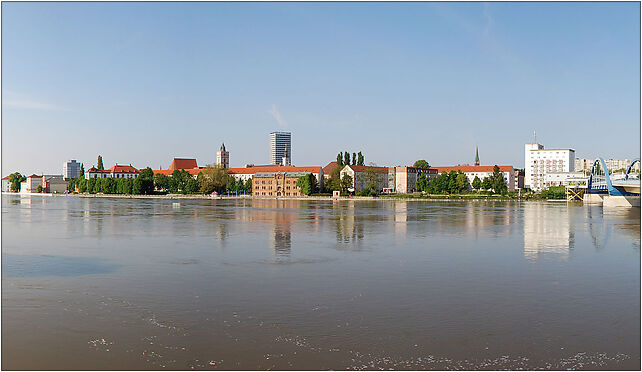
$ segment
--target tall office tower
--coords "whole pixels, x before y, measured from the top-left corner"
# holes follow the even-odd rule
[[[223,143],[219,151],[217,151],[216,162],[217,166],[222,166],[222,168],[228,169],[229,167],[229,153],[226,149],[224,143]]]
[[[80,163],[79,163],[75,160],[70,160],[66,162],[65,162],[63,166],[63,176],[65,180],[75,179],[76,178],[80,177]]]
[[[283,158],[286,158],[288,165],[291,164],[291,132],[271,132],[270,135],[270,164],[283,164]]]

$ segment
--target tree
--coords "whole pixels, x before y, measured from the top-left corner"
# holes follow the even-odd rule
[[[96,179],[94,178],[90,178],[86,184],[86,192],[90,193],[91,194],[95,193],[94,187],[95,189]]]
[[[490,178],[488,177],[484,177],[484,178],[482,181],[482,189],[487,190],[491,189],[493,185],[493,184]]]
[[[143,190],[142,183],[142,179],[139,177],[138,177],[134,179],[132,187],[132,193],[138,195],[143,193],[142,190]]]
[[[353,181],[352,177],[348,174],[344,174],[340,181],[340,191],[343,193],[348,193],[349,189],[353,187]]]
[[[380,173],[376,172],[373,168],[367,168],[363,173],[363,177],[365,184],[365,190],[369,191],[370,193],[374,192],[375,193],[378,191],[380,183]]]
[[[189,177],[186,183],[185,188],[185,192],[188,193],[195,193],[199,192],[200,188],[200,186],[196,179],[192,178],[194,177]]]
[[[425,160],[421,159],[422,160],[418,160],[412,165],[417,168],[426,169],[430,168],[430,167],[429,163]]]
[[[139,172],[138,176],[134,180],[132,188],[132,192],[135,194],[153,194],[154,190],[154,174],[150,167],[147,167]]]
[[[343,156],[341,152],[337,155],[337,156],[336,160],[339,167],[342,167],[344,165],[343,162]]]
[[[429,178],[423,173],[421,173],[418,178],[417,181],[417,190],[420,191],[424,191],[424,192],[428,191],[429,182]]]
[[[158,173],[154,174],[154,185],[156,189],[164,191],[168,190],[170,182],[169,177],[166,175],[161,173]]]
[[[245,188],[245,192],[248,194],[252,194],[252,179],[250,178],[251,179],[247,179],[244,186]]]
[[[80,177],[84,177],[85,174],[84,165],[85,164],[81,163],[80,170]]]
[[[203,170],[203,175],[202,182],[200,185],[200,189],[202,193],[207,194],[217,191],[218,193],[222,193],[226,188],[229,181],[229,177],[227,169],[219,167],[213,167],[209,166]]]
[[[482,187],[482,183],[478,176],[475,176],[474,180],[473,178],[472,187],[477,190],[478,190]]]
[[[352,163],[350,164],[355,165],[357,164],[357,157],[356,153],[353,152],[352,155]]]
[[[102,170],[104,170],[103,162],[102,157],[100,154],[97,161],[98,163],[97,169]]]
[[[493,188],[495,193],[499,193],[503,194],[507,192],[507,188],[506,183],[502,174],[499,167],[496,164],[493,169],[493,174],[491,177],[492,184],[492,188]]]
[[[350,156],[349,152],[345,151],[347,152],[344,152],[344,165],[350,165]]]
[[[318,184],[315,176],[311,173],[308,174],[300,177],[298,177],[296,185],[300,188],[300,192],[305,195],[310,195],[318,192]]]
[[[459,193],[460,193],[465,190],[467,190],[470,186],[467,176],[463,172],[459,171],[456,177],[457,188]]]
[[[361,152],[361,151],[357,153],[357,165],[362,166],[364,166],[364,158]]]
[[[10,190],[14,192],[19,192],[20,190],[20,186],[21,182],[26,181],[26,177],[18,172],[15,172],[9,176]]]
[[[37,189],[37,193],[42,193],[43,191],[43,189],[42,185],[38,185],[36,191]]]
[[[456,178],[457,176],[457,172],[453,170],[448,173],[448,193],[454,193],[458,192],[458,186]]]

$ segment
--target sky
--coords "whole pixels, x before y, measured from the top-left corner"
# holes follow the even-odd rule
[[[341,151],[362,152],[366,162],[381,166],[410,165],[421,158],[436,166],[473,163],[477,145],[482,165],[524,165],[524,144],[533,142],[533,131],[545,148],[574,148],[577,157],[632,158],[640,156],[640,3],[98,3],[2,3],[2,176],[15,172],[61,174],[64,161],[74,158],[90,168],[101,154],[106,168],[118,164],[167,169],[173,157],[196,157],[200,166],[213,163],[222,141],[226,144],[232,167],[269,162],[269,132],[292,131],[292,163],[301,166],[328,164]]]

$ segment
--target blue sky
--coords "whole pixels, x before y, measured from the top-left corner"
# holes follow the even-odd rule
[[[368,164],[399,165],[425,159],[435,166],[472,162],[478,145],[482,164],[509,164],[522,168],[524,143],[530,142],[536,128],[538,140],[548,148],[574,148],[578,157],[632,158],[640,155],[640,4],[634,3],[2,3],[2,173],[61,173],[64,160],[75,159],[90,167],[101,153],[107,168],[115,163],[167,168],[173,157],[196,157],[201,165],[214,162],[217,149],[224,140],[233,166],[268,163],[268,133],[277,129],[293,132],[292,158],[295,165],[326,165],[340,151],[362,151]]]

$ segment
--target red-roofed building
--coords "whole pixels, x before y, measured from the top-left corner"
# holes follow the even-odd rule
[[[388,167],[367,166],[347,165],[341,170],[340,175],[342,179],[346,175],[348,175],[352,178],[353,182],[352,191],[359,191],[365,189],[370,182],[374,182],[374,186],[378,192],[379,192],[388,187]]]
[[[171,163],[168,169],[153,170],[154,174],[163,174],[169,176],[176,170],[184,170],[191,175],[195,177],[205,168],[203,167],[198,167],[196,159],[186,158],[174,158]]]
[[[339,166],[337,162],[338,161],[333,161],[329,163],[323,168],[324,179],[330,177],[331,172]]]
[[[11,185],[9,181],[9,177],[11,176],[7,176],[3,178],[2,179],[2,192],[8,192],[12,191],[10,189]]]
[[[324,172],[322,167],[318,166],[294,166],[272,165],[264,165],[254,166],[255,165],[238,168],[228,168],[228,174],[235,177],[238,180],[246,181],[253,178],[255,174],[260,173],[310,173],[314,174],[320,186],[323,185]]]
[[[438,170],[439,175],[440,173],[454,171],[461,171],[466,175],[471,185],[475,177],[478,177],[482,181],[485,177],[489,177],[493,174],[494,166],[447,166],[445,167],[430,167]],[[499,169],[505,180],[508,190],[515,190],[515,174],[513,166],[499,166]]]
[[[101,170],[94,167],[88,169],[85,173],[85,177],[87,180],[93,178],[93,179],[106,178],[136,178],[139,172],[139,170],[130,165],[120,165],[116,164],[116,165],[110,168],[105,170]]]

